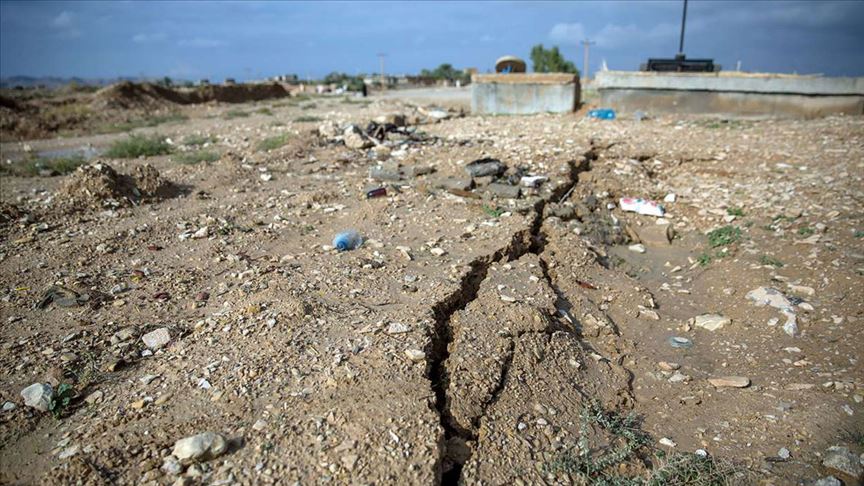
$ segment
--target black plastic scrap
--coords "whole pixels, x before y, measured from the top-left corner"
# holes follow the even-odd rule
[[[89,294],[80,294],[70,289],[59,286],[50,286],[43,294],[43,298],[35,305],[39,309],[44,309],[53,303],[60,307],[75,307],[89,300]]]

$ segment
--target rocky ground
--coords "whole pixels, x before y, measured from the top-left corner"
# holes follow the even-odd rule
[[[170,138],[168,155],[125,159],[102,156],[69,175],[46,178],[0,174],[0,347],[0,482],[12,484],[438,484],[861,484],[864,446],[864,367],[860,360],[864,303],[864,120],[850,116],[801,121],[661,117],[604,121],[573,115],[478,117],[386,99],[315,98],[287,103],[208,104],[189,111],[186,122],[135,131]],[[89,145],[98,152],[127,135],[3,143],[3,164],[38,151]],[[651,198],[666,207],[662,218],[622,210],[621,197]],[[337,251],[333,236],[351,228],[364,238],[358,249]],[[208,162],[185,156],[204,150],[217,154]]]

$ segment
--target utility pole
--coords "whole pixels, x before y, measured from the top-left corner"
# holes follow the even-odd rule
[[[684,0],[682,20],[680,37],[678,54],[683,60],[684,56],[684,49],[683,51],[684,41],[685,29],[687,10],[687,1],[689,0]]]
[[[583,80],[582,85],[587,86],[589,78],[589,53],[590,45],[596,44],[596,42],[586,39],[581,41],[584,49],[583,72]]]
[[[387,85],[386,79],[385,68],[385,61],[386,53],[378,53],[379,60],[380,64],[380,69],[381,83],[382,89],[385,89]]]

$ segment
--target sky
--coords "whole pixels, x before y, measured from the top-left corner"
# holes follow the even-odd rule
[[[565,56],[583,69],[583,38],[597,43],[590,47],[590,72],[596,71],[604,60],[609,69],[634,70],[649,57],[673,57],[677,51],[683,1],[585,2],[238,2],[168,1],[24,2],[0,0],[0,77],[19,75],[100,78],[132,76],[219,80],[228,77],[245,80],[290,73],[317,79],[334,70],[351,74],[380,72],[378,54],[383,54],[387,73],[410,74],[445,63],[487,71],[501,55],[515,55],[528,60],[533,44],[557,45]],[[863,76],[864,68],[864,1],[689,1],[684,53],[691,58],[712,58],[726,70],[735,68],[739,60],[744,71],[815,73],[836,76]]]

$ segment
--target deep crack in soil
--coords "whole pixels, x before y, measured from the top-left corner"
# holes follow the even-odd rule
[[[435,324],[428,354],[430,358],[429,378],[435,397],[435,406],[445,433],[439,446],[440,458],[440,484],[447,486],[460,484],[462,468],[473,453],[466,443],[477,439],[477,431],[488,408],[495,403],[505,387],[515,351],[517,341],[525,332],[516,334],[510,339],[496,387],[492,391],[490,398],[483,405],[483,412],[472,425],[473,430],[467,430],[457,425],[450,412],[447,401],[449,382],[446,371],[446,363],[450,356],[449,347],[453,340],[452,316],[476,299],[482,282],[486,279],[490,266],[505,259],[514,261],[529,253],[539,255],[543,253],[546,241],[543,232],[544,209],[548,202],[564,202],[577,185],[579,173],[590,170],[590,163],[599,157],[598,151],[606,148],[591,147],[579,160],[569,162],[569,183],[562,185],[547,198],[539,200],[533,209],[533,219],[529,231],[522,230],[515,233],[507,246],[491,254],[473,260],[469,265],[470,269],[461,279],[459,287],[445,299],[433,306]],[[559,303],[564,303],[568,312],[571,306],[549,274],[546,261],[540,258],[543,276],[557,296],[556,309]],[[468,453],[461,456],[449,450],[457,445]]]

